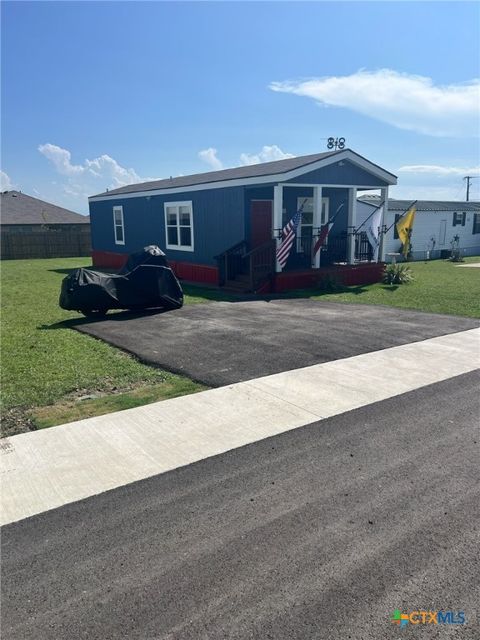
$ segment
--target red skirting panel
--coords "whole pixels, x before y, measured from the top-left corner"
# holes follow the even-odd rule
[[[290,290],[306,288],[313,288],[320,287],[325,279],[331,279],[342,285],[346,286],[365,285],[382,281],[384,267],[384,263],[367,263],[369,264],[351,265],[344,265],[321,268],[317,270],[313,269],[302,271],[298,271],[278,273],[275,276],[275,292],[279,293]]]
[[[179,280],[217,285],[219,281],[219,277],[218,268],[206,265],[201,265],[183,262],[169,261],[169,264]]]
[[[218,268],[206,265],[201,265],[183,262],[173,261],[169,261],[170,266],[180,281],[181,280],[209,284],[218,285],[219,279]],[[125,263],[129,254],[121,254],[113,252],[94,250],[92,252],[92,264],[96,267],[103,268],[120,269]]]
[[[92,250],[92,263],[94,267],[103,268],[119,269],[123,267],[128,258],[128,254],[122,254],[114,252],[103,251],[97,250]]]

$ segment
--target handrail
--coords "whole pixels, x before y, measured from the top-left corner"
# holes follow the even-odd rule
[[[224,251],[216,256],[214,256],[214,259],[219,259],[235,251],[243,245],[247,246],[247,244],[246,240],[242,240],[237,243]]]
[[[272,246],[273,242],[273,239],[270,239],[269,241],[252,249],[243,256],[246,258],[267,248],[268,247]]]
[[[222,285],[231,277],[235,277],[237,275],[239,267],[239,259],[243,264],[244,258],[244,254],[247,247],[247,243],[245,239],[240,241],[215,257],[219,268],[219,284]]]
[[[272,239],[267,242],[252,249],[247,252],[248,245],[246,240],[242,240],[215,257],[219,265],[220,271],[220,286],[230,279],[234,279],[240,274],[244,274],[248,273],[250,284],[250,290],[254,291],[263,280],[271,278],[275,270],[275,239]]]
[[[275,240],[271,238],[268,242],[253,249],[245,256],[249,261],[250,287],[252,291],[255,291],[260,283],[264,280],[272,278],[275,268]],[[256,261],[257,256],[263,257],[264,260]]]

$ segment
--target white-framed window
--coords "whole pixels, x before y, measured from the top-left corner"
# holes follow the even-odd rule
[[[313,198],[297,197],[297,212],[304,202],[303,212],[299,232],[297,236],[297,252],[310,252],[312,243],[313,231]],[[321,225],[324,225],[328,221],[329,215],[329,197],[322,197]]]
[[[113,216],[114,232],[115,244],[120,245],[125,245],[124,221],[123,210],[123,206],[113,206]]]
[[[167,249],[171,249],[185,251],[194,251],[194,240],[193,217],[192,201],[185,201],[181,202],[167,202],[164,204],[166,237],[166,245]]]

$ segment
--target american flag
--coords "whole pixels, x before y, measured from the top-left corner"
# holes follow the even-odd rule
[[[282,269],[284,268],[288,259],[296,234],[298,226],[300,223],[304,206],[308,199],[305,199],[300,208],[282,230],[282,240],[277,250],[276,257]]]

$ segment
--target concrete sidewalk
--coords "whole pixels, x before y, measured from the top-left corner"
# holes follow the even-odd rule
[[[268,376],[200,393],[17,436],[2,441],[2,524],[9,523],[151,476],[326,418],[472,371],[479,367],[479,328],[456,333]]]

